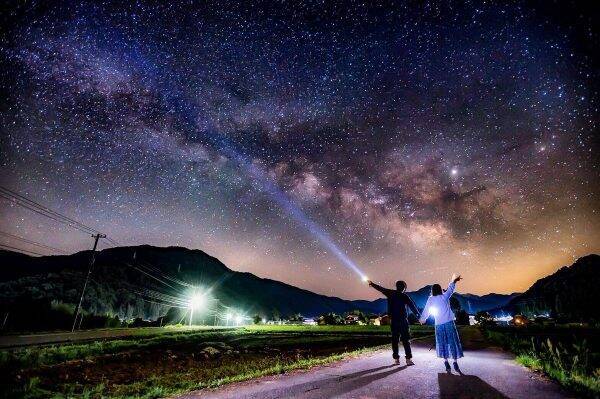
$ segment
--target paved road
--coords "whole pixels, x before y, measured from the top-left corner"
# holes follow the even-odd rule
[[[465,356],[460,362],[463,375],[445,373],[442,362],[435,357],[435,353],[422,346],[414,349],[415,366],[393,366],[389,352],[380,351],[327,366],[276,376],[267,377],[240,383],[232,384],[219,389],[198,391],[182,396],[181,399],[230,399],[254,398],[258,399],[291,398],[355,398],[359,399],[378,398],[401,398],[420,399],[424,398],[465,399],[470,398],[553,399],[574,397],[565,393],[555,384],[515,363],[512,356],[499,350],[489,349],[466,351]]]

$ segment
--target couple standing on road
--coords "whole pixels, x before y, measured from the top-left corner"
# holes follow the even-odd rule
[[[457,359],[463,357],[462,348],[456,327],[454,322],[455,318],[450,306],[450,298],[454,291],[457,282],[461,280],[461,276],[453,276],[447,289],[444,292],[439,284],[434,284],[431,289],[431,294],[419,319],[420,323],[424,324],[430,315],[434,317],[435,323],[436,352],[438,357],[443,358],[447,373],[451,371],[448,359],[452,357],[455,371],[460,372]],[[407,306],[418,317],[419,311],[410,297],[405,292],[407,284],[403,281],[396,281],[396,290],[384,288],[368,279],[368,285],[386,295],[388,303],[388,313],[391,320],[392,344],[394,362],[399,365],[399,341],[403,342],[407,365],[413,365],[410,343],[410,335],[407,314]]]

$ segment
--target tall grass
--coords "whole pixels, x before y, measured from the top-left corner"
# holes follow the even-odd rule
[[[568,389],[581,395],[596,398],[600,396],[600,379],[599,354],[592,351],[585,339],[580,339],[573,342],[562,341],[558,338],[521,337],[515,334],[487,330],[486,334],[488,338],[517,355],[516,361],[521,364],[534,370],[542,372]]]

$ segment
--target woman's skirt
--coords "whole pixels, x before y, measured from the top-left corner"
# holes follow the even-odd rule
[[[438,357],[446,359],[451,358],[455,359],[462,358],[463,356],[462,346],[460,340],[454,321],[450,321],[443,324],[435,326],[436,348],[436,352]]]

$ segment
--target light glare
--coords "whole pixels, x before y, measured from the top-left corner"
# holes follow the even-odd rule
[[[191,297],[190,302],[190,306],[192,309],[196,309],[202,307],[205,303],[205,299],[204,295],[199,294],[195,294]]]

